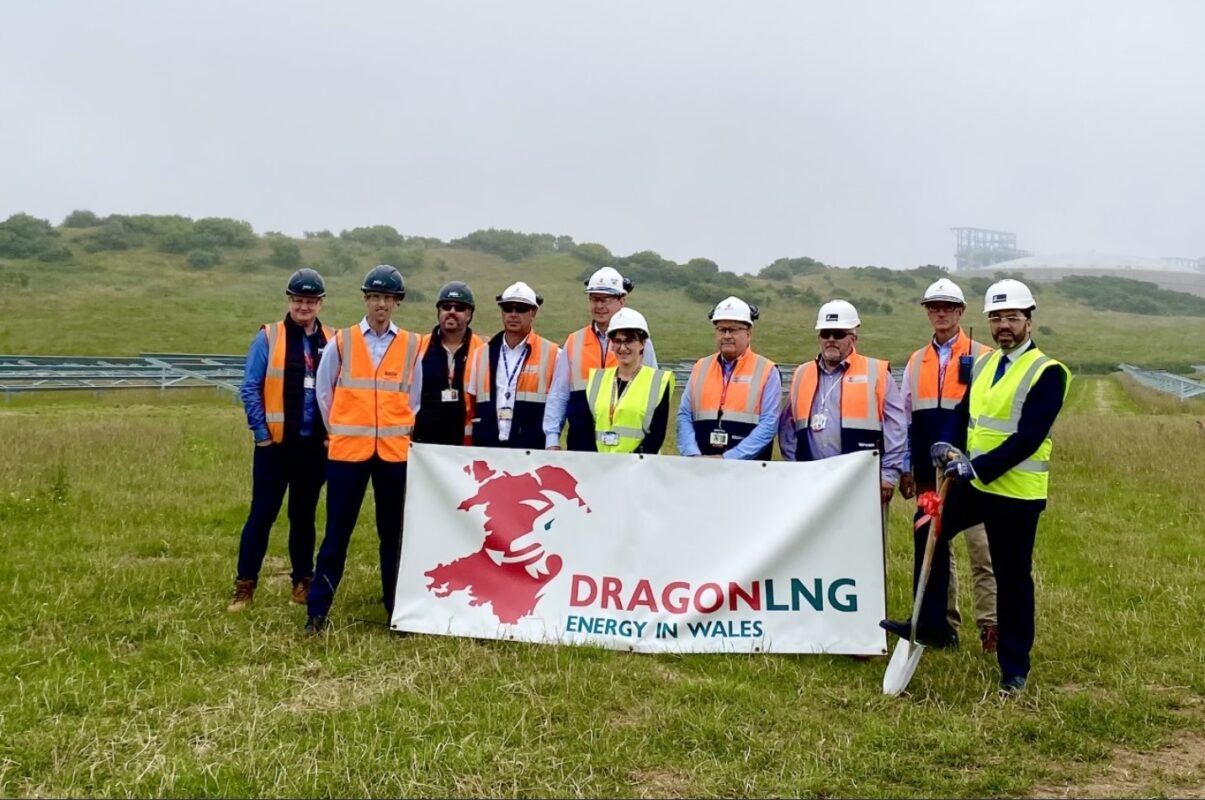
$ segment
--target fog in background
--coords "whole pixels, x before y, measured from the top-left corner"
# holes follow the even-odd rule
[[[487,226],[568,235],[626,253],[649,248],[679,262],[702,255],[733,271],[756,270],[778,257],[808,255],[836,265],[953,264],[953,225],[1013,230],[1021,248],[1041,252],[1087,249],[1152,256],[1205,256],[1205,4],[1196,2],[821,3],[783,2],[359,2],[66,3],[25,1],[5,4],[0,20],[0,217],[22,210],[58,222],[71,210],[234,217],[289,234],[376,224],[447,240]]]

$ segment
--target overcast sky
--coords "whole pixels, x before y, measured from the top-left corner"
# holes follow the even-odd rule
[[[757,270],[777,257],[807,255],[841,265],[953,264],[953,225],[1014,230],[1021,247],[1043,253],[1082,249],[1150,256],[1205,257],[1205,2],[700,2],[216,2],[6,2],[0,18],[0,216],[24,210],[57,222],[72,209],[236,217],[287,233],[385,223],[405,233],[452,238],[485,226],[554,233],[605,244],[620,255],[648,248],[680,262],[701,255],[737,271]]]

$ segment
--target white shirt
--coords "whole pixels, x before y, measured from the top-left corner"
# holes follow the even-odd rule
[[[495,376],[494,398],[496,411],[514,408],[517,382],[528,348],[526,336],[515,348],[508,347],[504,336],[500,343],[499,356]],[[507,442],[512,425],[512,419],[503,419],[503,414],[498,413],[498,439]]]

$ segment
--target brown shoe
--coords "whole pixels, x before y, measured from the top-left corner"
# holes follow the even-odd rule
[[[313,579],[312,577],[303,577],[293,583],[291,600],[293,604],[304,605],[307,603],[308,595]]]
[[[997,645],[999,636],[998,626],[995,624],[986,624],[980,628],[980,637],[983,653],[995,653],[997,649]]]
[[[231,601],[227,608],[227,612],[238,612],[243,610],[252,604],[256,587],[256,581],[253,579],[236,579],[233,593]]]

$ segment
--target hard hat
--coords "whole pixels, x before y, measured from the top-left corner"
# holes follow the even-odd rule
[[[471,290],[464,282],[458,281],[451,281],[443,286],[440,290],[436,301],[436,305],[446,302],[458,302],[466,305],[471,309],[475,309],[475,301],[474,296]]]
[[[942,278],[931,284],[926,290],[921,301],[922,305],[932,302],[944,302],[955,303],[966,306],[964,295],[960,287],[948,278]]]
[[[496,299],[499,304],[513,302],[517,302],[526,304],[535,307],[542,305],[544,299],[524,282],[520,281],[508,286],[501,294],[497,295]]]
[[[603,267],[594,272],[585,283],[586,293],[598,293],[622,296],[631,291],[634,286],[631,280],[625,279],[614,267]]]
[[[850,302],[843,300],[832,300],[822,305],[819,310],[815,330],[854,330],[860,326],[860,320],[857,310]]]
[[[365,277],[361,289],[365,293],[393,294],[401,300],[406,295],[402,275],[394,266],[384,264],[373,267]]]
[[[724,320],[741,322],[751,326],[759,317],[757,306],[749,304],[733,295],[721,301],[709,314],[709,318],[714,322]]]
[[[645,318],[641,313],[629,307],[623,307],[610,318],[607,335],[620,330],[633,330],[643,332],[647,338],[650,334],[649,328]]]
[[[1026,310],[1035,309],[1037,305],[1029,288],[1023,283],[1014,279],[1004,279],[990,285],[985,294],[984,314],[999,310]]]
[[[286,294],[294,296],[314,297],[323,298],[326,293],[324,281],[320,274],[313,269],[303,268],[293,273],[289,279],[286,289]]]

